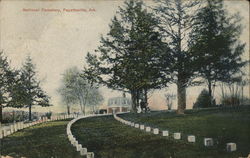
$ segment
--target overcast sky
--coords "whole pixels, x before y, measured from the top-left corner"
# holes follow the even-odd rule
[[[1,31],[0,38],[0,50],[3,50],[10,60],[13,67],[19,68],[25,60],[25,57],[29,54],[32,58],[36,66],[38,77],[42,82],[42,86],[47,93],[51,96],[54,107],[49,108],[50,110],[63,111],[66,109],[61,106],[60,98],[56,91],[60,85],[60,80],[65,69],[73,66],[77,66],[81,69],[84,65],[84,59],[87,52],[93,52],[97,47],[99,43],[100,35],[107,33],[110,20],[114,16],[118,6],[123,4],[123,1],[113,1],[103,0],[89,1],[85,0],[81,1],[21,1],[1,0],[0,12],[1,20],[0,27]],[[226,5],[231,13],[239,12],[243,18],[242,23],[244,27],[243,33],[241,37],[242,41],[247,43],[246,50],[244,56],[245,60],[249,58],[249,1],[226,1]],[[155,91],[150,98],[150,106],[155,109],[166,108],[163,94],[167,92],[176,93],[176,88],[173,84],[168,90]],[[200,87],[188,88],[187,92],[188,96],[187,101],[188,107],[191,107],[197,96],[204,87]],[[106,99],[112,96],[120,96],[121,93],[105,89],[101,89]],[[62,10],[65,9],[84,9],[87,11],[77,12],[66,12]],[[62,12],[45,12],[41,9],[60,9]],[[40,9],[40,11],[24,11],[24,9]],[[150,4],[152,2],[146,1]]]

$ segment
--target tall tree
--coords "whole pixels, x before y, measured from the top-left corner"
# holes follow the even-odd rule
[[[90,83],[80,72],[76,67],[72,67],[72,68],[67,69],[63,75],[62,84],[62,86],[59,90],[61,89],[61,94],[65,101],[72,104],[77,102],[78,101],[80,106],[81,112],[85,113],[84,114],[85,116],[86,112],[86,106],[96,105],[100,104],[103,100],[103,98],[101,94],[98,89],[97,85],[93,83]]]
[[[201,77],[205,78],[206,82],[207,82],[209,95],[212,102],[212,86],[215,86],[217,81],[228,82],[235,80],[234,76],[238,76],[239,72],[241,72],[241,68],[248,62],[242,60],[241,56],[244,51],[245,44],[240,42],[239,39],[242,29],[240,16],[237,14],[230,16],[226,11],[223,6],[223,0],[207,0],[205,6],[199,10],[197,16],[194,21],[195,24],[192,31],[190,35],[191,41],[189,42],[190,48],[194,55],[197,60],[197,65],[199,65],[199,73]]]
[[[153,14],[148,12],[143,6],[142,2],[130,0],[125,2],[124,7],[120,7],[116,15],[112,20],[110,26],[110,30],[106,36],[101,38],[101,45],[96,51],[97,55],[88,53],[86,58],[88,65],[84,72],[91,78],[100,83],[105,85],[110,88],[130,93],[132,101],[132,110],[135,110],[139,103],[138,101],[141,92],[144,92],[144,98],[147,102],[147,92],[151,89],[161,88],[167,85],[165,84],[170,81],[171,77],[168,70],[170,61],[172,56],[167,45],[162,42],[162,37],[158,30],[158,21]]]
[[[66,104],[67,108],[67,112],[69,116],[70,114],[70,106],[76,104],[78,100],[77,100],[76,96],[75,96],[73,91],[69,88],[66,87],[65,84],[63,85],[58,89],[58,93],[61,95],[62,101],[65,105]]]
[[[0,52],[0,123],[2,123],[2,112],[4,107],[8,106],[10,91],[10,87],[11,83],[9,79],[12,75],[11,69],[8,62],[6,57],[4,56],[3,52]]]
[[[49,102],[49,98],[41,88],[40,86],[40,82],[37,80],[36,76],[35,67],[33,63],[32,64],[32,60],[29,55],[26,59],[26,61],[21,70],[21,77],[22,87],[20,87],[23,91],[21,92],[23,92],[22,96],[24,100],[24,104],[29,108],[29,119],[31,122],[32,118],[32,112],[31,114],[32,106],[36,105],[44,107],[48,106],[52,106],[51,105]]]
[[[20,108],[24,106],[24,100],[22,96],[22,89],[20,88],[22,84],[21,85],[20,78],[20,71],[14,69],[10,67],[6,56],[5,58],[3,52],[0,52],[0,122],[2,122],[2,112],[4,107],[7,107]]]
[[[190,39],[188,38],[188,34],[193,26],[193,20],[195,16],[195,13],[199,7],[200,2],[198,1],[169,0],[156,0],[159,6],[155,9],[161,24],[160,29],[161,33],[165,36],[165,42],[169,45],[173,54],[174,61],[172,63],[172,70],[175,80],[174,82],[177,84],[177,88],[178,108],[177,113],[184,113],[186,106],[186,89],[190,84],[195,75],[196,69],[195,65],[193,63],[194,59],[192,55],[188,50],[187,44]]]

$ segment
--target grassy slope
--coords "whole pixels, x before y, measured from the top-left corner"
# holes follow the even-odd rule
[[[168,129],[172,132],[179,131],[186,134],[195,134],[198,138],[198,143],[193,144],[187,143],[186,139],[177,141],[170,138],[163,137],[159,135],[155,135],[126,126],[114,120],[112,116],[82,119],[73,124],[73,133],[88,150],[95,152],[95,157],[110,158],[167,158],[171,157],[184,158],[216,158],[218,157],[225,158],[245,156],[250,152],[250,108],[236,112],[234,111],[228,111],[220,112],[216,110],[212,111],[191,112],[183,116],[177,116],[173,114],[165,112],[155,112],[148,114],[124,114],[119,116],[138,122],[156,126],[162,129]],[[9,155],[15,157],[19,157],[23,156],[31,158],[76,158],[80,156],[69,143],[66,136],[66,125],[68,121],[56,121],[38,125],[25,129],[3,139],[1,147],[1,151],[2,155]],[[206,136],[215,138],[223,143],[211,148],[205,148],[202,144],[202,138]],[[237,142],[238,152],[229,153],[225,151],[225,143],[230,141]]]
[[[136,122],[142,123],[146,123],[149,125],[158,127],[163,130],[163,129],[167,129],[171,132],[180,132],[184,133],[184,139],[186,142],[186,136],[189,134],[194,134],[197,138],[198,143],[202,146],[204,137],[211,137],[216,139],[220,143],[210,150],[206,149],[204,150],[207,151],[207,155],[225,156],[225,157],[230,156],[234,157],[245,156],[250,152],[250,108],[245,108],[238,111],[236,110],[225,110],[227,111],[213,110],[202,111],[190,112],[182,116],[177,116],[173,113],[163,112],[155,112],[148,114],[131,114],[119,115],[128,120],[132,120]],[[229,156],[225,151],[225,144],[229,142],[235,142],[237,145],[237,152],[232,153],[231,152]]]
[[[66,131],[66,126],[69,121],[57,121],[45,123],[33,126],[34,127],[27,128],[11,135],[3,139],[1,143],[1,155],[8,155],[14,157],[22,157],[20,156],[31,158],[79,158],[80,154],[71,146],[67,138]]]
[[[134,120],[138,122],[146,122],[152,125],[158,126],[165,129],[172,129],[172,131],[180,131],[189,134],[194,134],[198,136],[198,143],[194,144],[187,143],[186,139],[177,141],[172,139],[147,133],[124,125],[114,120],[112,116],[96,118],[90,118],[81,120],[73,125],[73,132],[80,141],[80,143],[87,147],[90,151],[94,151],[97,157],[108,158],[164,158],[172,156],[172,158],[176,157],[181,158],[193,158],[197,157],[202,158],[222,157],[226,158],[235,157],[246,155],[249,148],[249,112],[228,113],[222,114],[223,113],[209,114],[203,113],[191,114],[178,117],[172,114],[162,113],[155,113],[139,115],[135,114],[126,114],[121,116],[127,119]],[[231,153],[225,152],[225,144],[218,149],[217,147],[207,148],[203,146],[200,137],[207,135],[210,136],[217,136],[217,132],[221,130],[224,126],[226,133],[219,133],[219,135],[224,137],[220,139],[226,142],[228,138],[239,145],[239,151]],[[242,114],[244,119],[240,119]],[[228,136],[229,134],[233,134],[233,136]],[[230,129],[230,133],[226,132]],[[240,128],[238,130],[234,128]]]

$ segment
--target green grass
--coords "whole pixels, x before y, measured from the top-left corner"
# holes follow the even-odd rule
[[[113,116],[105,116],[82,119],[73,124],[72,132],[83,146],[88,148],[88,151],[95,152],[95,158],[170,158],[168,157],[177,158],[237,158],[241,156],[247,156],[250,151],[250,108],[227,110],[222,111],[217,109],[187,111],[187,114],[179,116],[173,113],[165,112],[152,112],[148,114],[122,114],[118,116],[134,122],[141,123],[154,127],[158,127],[162,130],[167,129],[171,132],[182,132],[182,140],[174,140],[171,135],[168,137],[164,137],[136,129],[122,124],[114,119]],[[1,143],[1,153],[3,156],[8,155],[14,157],[43,158],[77,158],[81,156],[69,142],[66,135],[66,126],[69,121],[56,121],[37,125],[20,131],[3,139]],[[203,137],[211,137],[220,142],[212,147],[204,147],[203,142]],[[225,144],[229,142],[236,142],[238,151],[230,153],[225,151]],[[189,134],[194,134],[197,138],[197,143],[193,144],[187,142],[186,137]]]
[[[24,129],[17,132],[4,138],[1,142],[1,152],[2,156],[8,155],[17,158],[23,157],[32,158],[80,158],[79,152],[76,152],[75,148],[72,146],[67,138],[66,131],[66,126],[69,120],[63,120],[61,121],[54,121],[36,125],[29,128]]]
[[[121,117],[135,122],[142,123],[152,126],[158,127],[162,130],[168,129],[171,133],[176,132],[180,132],[184,135],[183,141],[187,141],[186,140],[187,135],[192,134],[196,136],[199,145],[202,146],[204,137],[210,137],[214,138],[217,143],[218,140],[218,144],[215,145],[214,149],[209,150],[205,149],[207,152],[207,156],[212,155],[216,155],[213,157],[233,157],[246,156],[250,151],[250,108],[246,108],[242,109],[237,110],[233,109],[222,111],[217,109],[207,110],[193,111],[189,111],[184,115],[176,115],[175,113],[163,112],[154,112],[146,114],[126,114],[120,115]],[[237,145],[237,151],[229,154],[225,152],[225,145],[230,142],[235,142]],[[194,156],[197,152],[192,152]]]
[[[128,120],[134,120],[138,122],[143,122],[149,125],[154,125],[163,129],[170,129],[173,131],[185,132],[187,134],[195,134],[198,138],[198,143],[193,144],[189,143],[185,140],[173,140],[172,137],[163,137],[159,135],[155,135],[124,125],[113,119],[113,116],[105,116],[97,118],[89,118],[80,120],[73,124],[73,133],[83,146],[88,148],[89,151],[95,152],[95,156],[99,158],[169,158],[170,156],[173,158],[215,158],[219,157],[224,158],[233,158],[246,155],[248,154],[249,146],[249,112],[234,113],[221,113],[211,114],[199,113],[180,116],[164,112],[159,112],[148,114],[127,114],[119,115]],[[237,143],[239,150],[236,152],[229,153],[225,151],[225,144],[222,146],[215,145],[217,146],[207,148],[203,146],[201,136],[224,136],[220,139],[227,142],[227,139]],[[224,127],[227,129],[225,133],[220,133],[214,134]],[[237,124],[237,120],[242,123]],[[238,116],[242,115],[242,119]],[[226,132],[230,129],[230,133]],[[242,129],[235,129],[236,127]],[[227,134],[234,134],[231,136]]]

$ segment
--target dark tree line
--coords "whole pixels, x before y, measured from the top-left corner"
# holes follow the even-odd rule
[[[125,2],[123,6],[118,9],[117,13],[111,22],[109,32],[105,35],[101,37],[101,44],[98,48],[95,53],[88,53],[86,59],[88,65],[85,69],[85,75],[91,80],[107,86],[113,89],[129,92],[131,95],[133,111],[139,105],[138,100],[141,99],[147,102],[147,93],[151,90],[163,88],[172,83],[177,84],[178,108],[177,113],[184,113],[186,106],[186,88],[197,83],[207,83],[210,97],[212,94],[212,85],[219,81],[224,82],[228,82],[238,74],[241,69],[247,62],[242,60],[241,56],[244,51],[245,44],[240,42],[239,39],[241,32],[240,16],[236,15],[229,15],[223,7],[223,1],[219,0],[193,1],[169,0],[156,0],[156,8],[149,8],[143,2],[130,0]],[[204,78],[198,82],[194,81],[198,78]]]
[[[2,116],[3,108],[7,107],[20,108],[24,108],[28,107],[29,109],[29,120],[31,120],[31,112],[32,106],[36,105],[43,106],[50,106],[49,102],[49,98],[43,90],[41,89],[39,81],[36,79],[35,74],[36,76],[35,68],[30,57],[28,56],[23,66],[20,70],[16,70],[10,67],[7,57],[4,56],[3,52],[0,52],[0,122],[2,122]]]

